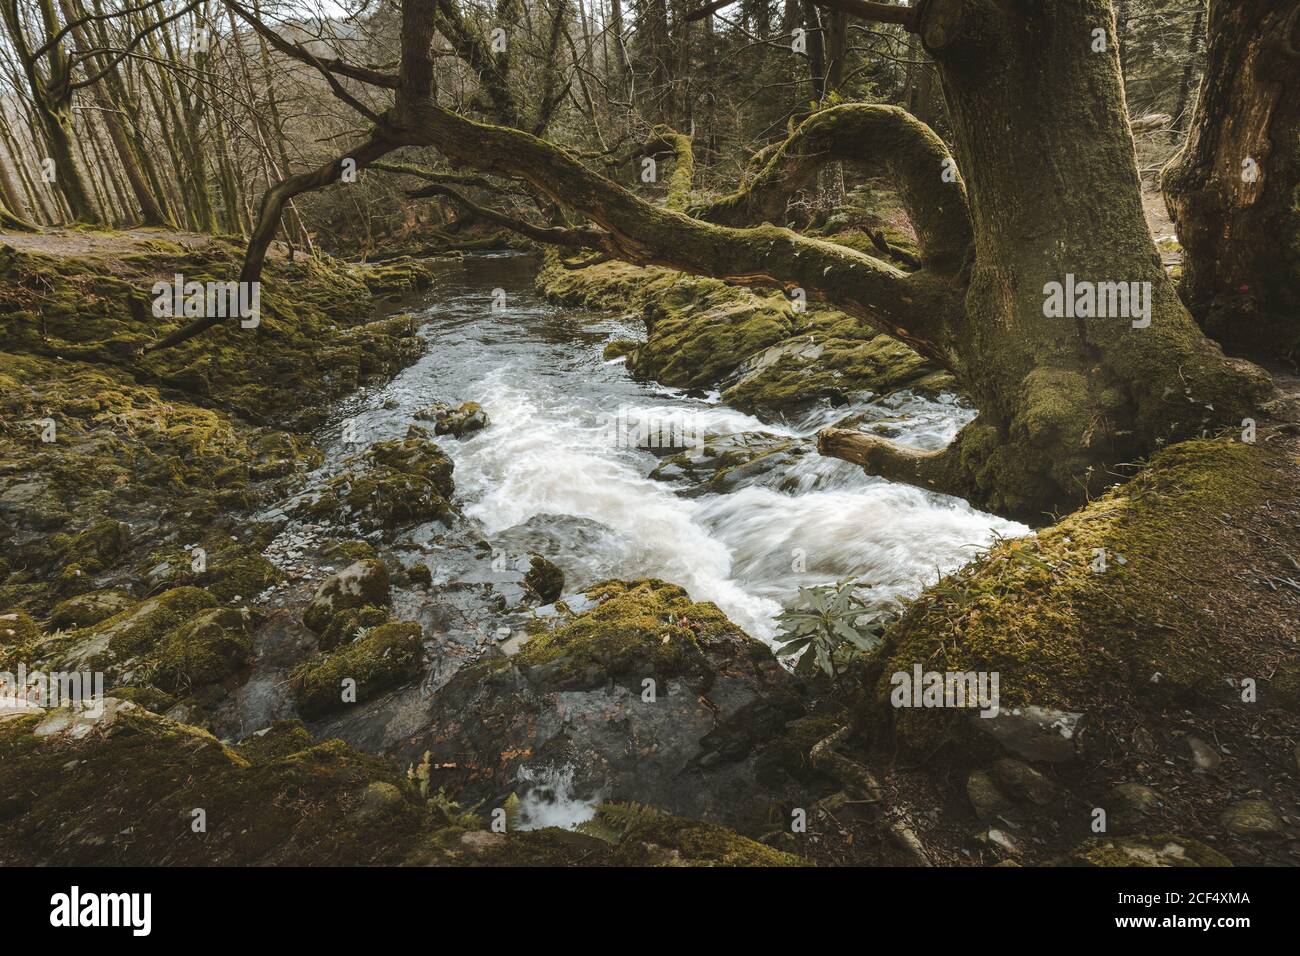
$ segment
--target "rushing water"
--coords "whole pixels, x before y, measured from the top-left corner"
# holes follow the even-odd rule
[[[775,614],[804,586],[854,577],[883,603],[916,593],[939,574],[963,563],[997,536],[1023,535],[1025,527],[976,511],[964,502],[863,475],[860,468],[809,452],[816,429],[851,414],[876,423],[890,436],[922,448],[942,447],[974,413],[956,402],[897,395],[888,403],[811,411],[801,421],[765,422],[722,405],[715,395],[694,396],[630,378],[621,361],[605,362],[602,347],[613,338],[644,337],[640,319],[554,306],[541,300],[531,286],[536,262],[523,255],[468,257],[411,308],[429,345],[426,355],[380,390],[359,395],[345,408],[360,444],[404,436],[416,410],[435,401],[480,401],[492,424],[462,440],[440,441],[455,461],[456,502],[490,539],[545,541],[544,552],[566,573],[566,592],[605,578],[659,577],[685,586],[696,600],[711,600],[757,638],[772,638]],[[726,494],[712,494],[697,485],[648,477],[664,456],[619,440],[640,424],[691,436],[739,435],[760,443],[794,439],[804,448]],[[327,449],[332,460],[356,449],[339,442],[337,426]]]

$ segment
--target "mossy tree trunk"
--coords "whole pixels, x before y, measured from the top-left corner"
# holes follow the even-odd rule
[[[918,10],[863,0],[823,0],[823,5],[917,29],[937,65],[955,134],[960,174],[944,143],[903,109],[858,104],[822,110],[805,119],[744,189],[715,203],[656,205],[627,191],[565,150],[518,129],[479,123],[438,105],[433,96],[431,46],[435,0],[404,0],[400,73],[366,79],[375,86],[395,85],[394,103],[364,148],[366,163],[402,145],[434,146],[454,165],[524,182],[588,221],[578,229],[552,228],[550,241],[592,247],[610,256],[739,282],[796,288],[912,345],[954,372],[981,412],[946,451],[926,456],[859,433],[828,434],[821,447],[884,474],[964,496],[987,508],[1036,521],[1047,511],[1075,505],[1110,480],[1113,467],[1154,451],[1162,442],[1241,422],[1268,386],[1259,369],[1226,358],[1198,329],[1168,281],[1144,220],[1109,0],[929,0]],[[922,267],[911,274],[854,249],[771,225],[793,190],[808,185],[826,164],[848,161],[894,179],[917,234]],[[1046,290],[1070,276],[1088,283],[1138,283],[1151,313],[1053,318],[1045,308]],[[337,180],[338,161],[275,187],[264,204],[263,223],[289,195]],[[270,234],[259,226],[243,276],[256,275]],[[690,168],[689,139],[672,139],[681,167]],[[268,43],[307,62],[311,55],[267,34]],[[164,342],[180,341],[194,330],[183,330]]]
[[[1295,0],[1212,0],[1209,6],[1207,62],[1186,145],[1163,172],[1163,189],[1184,251],[1183,296],[1206,333],[1235,351],[1300,353],[1300,3]]]

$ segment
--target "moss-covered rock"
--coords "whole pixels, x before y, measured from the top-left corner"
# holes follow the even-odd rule
[[[389,535],[404,525],[433,520],[450,523],[454,513],[448,500],[453,492],[453,462],[435,443],[417,437],[374,443],[363,454],[344,461],[344,472],[331,479],[318,493],[297,505],[297,513],[314,518],[330,517],[354,525],[362,531],[380,531]]]
[[[60,670],[103,670],[118,673],[131,662],[150,654],[168,633],[217,603],[211,594],[201,588],[183,587],[169,590],[147,599],[94,625],[73,631],[52,650]]]
[[[1224,514],[1247,514],[1270,500],[1293,500],[1297,491],[1286,486],[1292,466],[1285,455],[1230,440],[1195,440],[1161,451],[1138,476],[1030,539],[1010,541],[925,592],[886,635],[875,698],[904,739],[928,747],[964,716],[949,709],[890,709],[891,676],[924,661],[925,671],[999,672],[1001,710],[1032,704],[1077,712],[1094,712],[1100,702],[1119,707],[1138,698],[1148,705],[1209,692],[1237,673],[1265,673],[1265,661],[1295,654],[1279,645],[1269,616],[1236,615],[1224,589],[1241,588],[1239,607],[1259,604],[1258,592],[1234,574],[1223,574],[1215,557],[1233,553],[1232,526],[1223,521]],[[1203,597],[1210,591],[1227,602],[1215,609]],[[1245,641],[1243,629],[1256,635]]]
[[[387,568],[379,560],[364,559],[354,563],[321,583],[303,615],[304,625],[318,633],[323,633],[338,612],[367,605],[384,606],[390,602],[390,582]]]
[[[433,421],[435,434],[452,436],[458,438],[486,427],[490,423],[487,415],[478,402],[465,402],[454,408],[445,403],[439,402],[416,411],[415,417],[420,420]]]
[[[362,633],[385,623],[389,620],[389,612],[387,608],[368,605],[336,612],[320,635],[318,646],[321,650],[328,651],[350,642]]]
[[[524,577],[524,583],[541,601],[548,604],[557,600],[563,592],[564,576],[560,568],[540,554],[532,554],[529,567]]]
[[[251,616],[247,609],[215,608],[200,613],[166,635],[152,654],[154,669],[151,682],[164,691],[178,693],[219,681],[247,665],[251,659]]]
[[[113,588],[89,592],[63,601],[53,607],[50,614],[50,625],[56,629],[67,630],[94,625],[137,603],[137,598],[124,591]]]
[[[627,356],[628,369],[636,376],[687,389],[722,385],[725,402],[750,413],[774,415],[797,410],[824,399],[839,403],[858,393],[884,394],[905,388],[930,393],[954,388],[954,380],[903,344],[840,312],[812,302],[797,308],[780,292],[741,288],[656,267],[639,267],[620,262],[604,262],[582,269],[568,269],[552,254],[538,275],[538,288],[546,295],[563,302],[643,312],[649,334],[644,344],[621,340],[606,347],[605,359]]]
[[[372,699],[383,691],[417,677],[422,667],[422,632],[419,624],[408,622],[393,622],[376,627],[352,642],[330,653],[311,659],[299,667],[292,676],[290,688],[300,713],[307,717],[316,717],[346,707],[345,692],[355,688],[355,702],[360,703]]]
[[[1107,838],[1092,838],[1082,844],[1063,861],[1069,865],[1093,867],[1225,867],[1233,864],[1222,854],[1197,840],[1177,835],[1161,834],[1147,837]]]

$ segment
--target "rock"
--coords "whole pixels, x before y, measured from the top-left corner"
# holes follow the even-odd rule
[[[1004,758],[993,763],[992,774],[1002,791],[1013,797],[1041,806],[1046,806],[1054,801],[1058,792],[1056,786],[1041,773],[1019,760]]]
[[[1022,851],[1019,845],[1009,833],[1004,830],[996,828],[991,828],[978,837],[981,841],[995,848],[997,852],[1007,857],[1015,857],[1021,855]]]
[[[412,586],[418,586],[428,589],[432,584],[432,574],[428,566],[422,562],[417,562],[407,567],[407,576]]]
[[[966,792],[977,817],[982,820],[992,819],[1010,808],[1010,803],[1005,796],[998,788],[991,775],[983,770],[975,770],[969,775],[966,785]]]
[[[551,604],[562,595],[564,584],[564,574],[556,565],[540,554],[532,554],[529,569],[524,577],[524,582],[538,597],[545,604]]]
[[[489,423],[488,416],[477,402],[466,402],[454,409],[445,403],[438,402],[420,409],[415,414],[416,419],[435,422],[434,434],[449,434],[457,438],[486,427]]]
[[[251,616],[247,609],[215,608],[200,613],[164,637],[154,653],[155,667],[152,682],[162,690],[176,693],[219,681],[247,665],[251,660]]]
[[[1111,790],[1109,796],[1110,805],[1108,819],[1108,824],[1113,830],[1122,831],[1134,829],[1163,805],[1159,795],[1151,788],[1140,783],[1128,782],[1115,785]]]
[[[178,587],[148,598],[98,623],[72,631],[65,645],[56,651],[54,656],[60,670],[103,670],[113,675],[138,658],[148,655],[169,632],[218,602],[208,591],[194,587]]]
[[[768,649],[735,626],[713,604],[693,602],[682,588],[656,580],[604,583],[586,591],[593,607],[571,619],[558,618],[554,630],[536,629],[525,641],[516,635],[505,642],[506,651],[461,669],[431,697],[421,728],[394,749],[401,762],[416,763],[427,750],[434,765],[451,764],[438,778],[451,796],[465,804],[498,799],[501,787],[544,760],[547,766],[565,766],[574,794],[600,793],[661,807],[669,812],[717,821],[757,823],[785,799],[808,799],[810,788],[795,778],[806,770],[808,746],[781,748],[789,724],[804,714],[799,681],[781,667]]]
[[[1222,763],[1222,758],[1216,750],[1203,740],[1195,736],[1187,736],[1186,741],[1191,753],[1192,762],[1198,772],[1209,772],[1217,768]]]
[[[388,609],[372,605],[364,605],[359,608],[342,610],[334,614],[329,623],[321,634],[318,643],[319,650],[327,651],[348,643],[369,629],[387,623],[389,616]]]
[[[1282,819],[1270,804],[1265,801],[1257,799],[1247,799],[1234,804],[1225,810],[1220,817],[1220,824],[1233,835],[1241,837],[1276,837],[1284,835],[1284,825]]]
[[[369,605],[386,607],[391,599],[388,569],[380,562],[372,559],[364,559],[354,563],[321,583],[312,600],[303,613],[303,624],[317,633],[323,633],[336,613],[340,611]]]
[[[1229,859],[1217,851],[1196,840],[1176,835],[1163,834],[1149,837],[1090,838],[1073,851],[1062,861],[1070,865],[1101,867],[1225,867],[1233,865]]]
[[[1002,711],[992,718],[973,717],[975,726],[992,736],[1006,749],[1029,760],[1056,763],[1073,761],[1077,755],[1076,736],[1084,714],[1031,705],[1026,707]]]
[[[53,607],[50,614],[50,626],[57,629],[67,630],[94,625],[135,604],[138,600],[127,592],[114,589],[93,591],[64,600]]]
[[[295,670],[290,681],[290,689],[300,713],[306,717],[316,717],[349,706],[343,697],[345,680],[355,681],[355,703],[361,703],[373,699],[383,691],[412,679],[422,671],[422,631],[419,624],[411,622],[392,622],[375,628],[346,646],[308,661]]]
[[[389,537],[400,528],[412,524],[436,520],[450,525],[455,512],[448,500],[453,492],[453,462],[437,445],[420,437],[372,444],[362,455],[344,460],[344,470],[319,489],[293,504],[290,510],[297,516],[318,519],[329,519],[353,525],[363,532],[377,531]]]

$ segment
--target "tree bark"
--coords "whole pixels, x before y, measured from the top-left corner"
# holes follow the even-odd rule
[[[1183,297],[1205,331],[1233,352],[1300,355],[1300,94],[1300,2],[1268,0],[1212,0],[1209,6],[1207,61],[1187,143],[1163,172],[1163,189],[1184,252]]]

